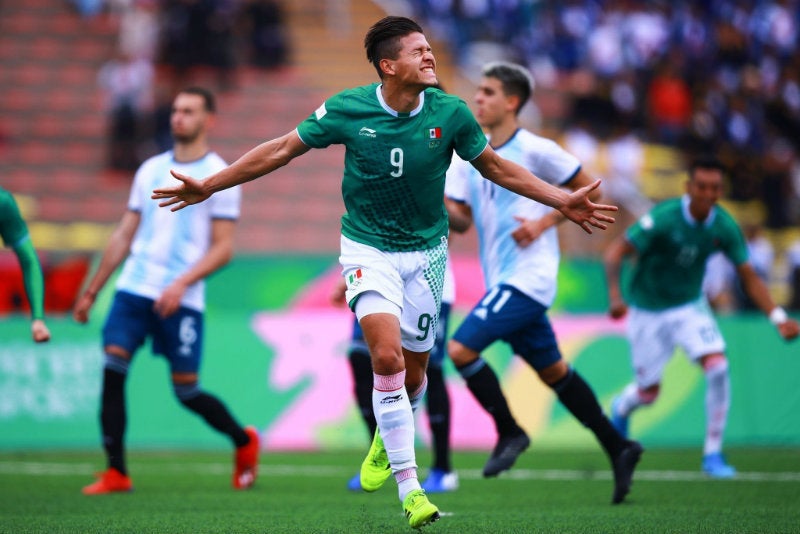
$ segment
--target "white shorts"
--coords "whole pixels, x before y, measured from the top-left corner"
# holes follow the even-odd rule
[[[690,360],[695,361],[706,355],[725,351],[725,343],[712,312],[704,298],[692,303],[658,311],[646,310],[634,307],[630,307],[627,323],[628,340],[631,346],[631,356],[637,384],[642,389],[660,383],[664,368],[673,355],[677,347],[682,348]]]
[[[371,309],[357,309],[359,317],[377,312],[394,313],[400,321],[402,347],[413,352],[427,352],[433,347],[441,302],[444,276],[447,260],[447,239],[443,237],[440,245],[428,250],[408,252],[385,252],[342,236],[340,262],[347,287],[345,297],[352,310],[359,296],[367,292],[374,291],[395,306],[376,306]],[[376,301],[370,299],[371,306]]]

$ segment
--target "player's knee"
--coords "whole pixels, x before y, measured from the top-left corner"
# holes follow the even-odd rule
[[[701,364],[705,373],[712,372],[718,372],[727,371],[728,367],[728,361],[724,354],[720,353],[708,355],[701,359]]]
[[[108,370],[113,371],[122,375],[127,375],[130,364],[130,359],[122,357],[118,355],[106,351],[104,358],[104,368]]]
[[[461,367],[467,365],[476,359],[477,359],[478,355],[459,342],[454,340],[449,340],[447,347],[447,352],[456,367]]]
[[[197,382],[187,383],[177,383],[173,382],[173,392],[178,400],[185,405],[200,395],[201,391]]]
[[[399,372],[406,368],[405,359],[401,351],[396,350],[392,345],[384,345],[382,346],[375,346],[372,353],[372,360],[373,370],[381,374],[391,374]]]
[[[554,385],[566,378],[570,371],[570,368],[564,360],[560,360],[555,363],[543,369],[537,370],[537,373],[542,381],[550,386]]]

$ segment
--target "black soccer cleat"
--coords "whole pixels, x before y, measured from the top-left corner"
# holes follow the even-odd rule
[[[625,447],[612,461],[614,480],[614,492],[612,498],[612,504],[618,504],[624,501],[625,497],[629,493],[635,468],[641,457],[644,450],[640,443],[636,441],[628,440]]]
[[[530,445],[530,439],[525,433],[504,437],[500,437],[490,457],[484,467],[483,472],[483,477],[493,477],[511,468],[517,459]]]

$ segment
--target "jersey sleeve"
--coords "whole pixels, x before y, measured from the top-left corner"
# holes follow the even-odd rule
[[[744,236],[740,228],[730,215],[725,214],[724,220],[725,222],[725,238],[722,243],[722,251],[735,266],[739,266],[749,260],[749,253]]]
[[[466,161],[471,161],[478,157],[485,149],[488,144],[488,141],[483,131],[464,101],[458,98],[458,103],[455,107],[454,114],[454,120],[457,126],[456,134],[454,138],[454,150],[460,158]]]
[[[141,213],[144,205],[145,197],[145,189],[144,185],[145,167],[150,163],[147,162],[139,168],[135,174],[128,201],[128,210],[139,213]],[[150,201],[149,198],[146,200]]]
[[[241,197],[241,186],[237,186],[220,191],[209,199],[214,201],[211,207],[211,217],[215,219],[223,219],[238,220],[240,215]]]
[[[343,97],[341,93],[331,97],[324,102],[306,119],[297,126],[296,130],[302,142],[312,148],[324,148],[332,144],[341,143],[340,134],[341,129],[338,126],[342,115],[343,103]]]
[[[646,249],[657,234],[656,219],[656,214],[652,211],[647,213],[629,227],[625,234],[626,239],[640,252]]]
[[[542,140],[536,151],[529,151],[527,155],[530,159],[528,163],[528,169],[541,179],[557,186],[563,186],[576,176],[581,167],[581,163],[575,156],[568,152],[554,141],[549,140]]]
[[[9,192],[0,190],[0,235],[6,246],[13,248],[18,247],[28,236],[28,228],[20,213],[19,208],[13,196]]]

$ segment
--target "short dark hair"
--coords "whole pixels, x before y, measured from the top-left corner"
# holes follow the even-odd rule
[[[692,179],[696,170],[700,169],[709,170],[717,170],[724,176],[726,172],[726,168],[722,162],[714,155],[700,155],[693,158],[689,166],[688,174],[690,179]]]
[[[486,65],[481,72],[484,77],[497,79],[501,83],[503,91],[506,95],[519,97],[519,103],[514,113],[518,114],[522,108],[529,100],[532,92],[533,82],[531,76],[525,68],[516,64],[505,62],[493,62]]]
[[[205,110],[210,113],[216,113],[216,100],[214,94],[209,90],[205,88],[197,86],[191,86],[181,90],[178,94],[189,94],[199,96],[203,99]]]
[[[385,58],[396,59],[401,48],[400,39],[412,33],[424,33],[419,24],[409,18],[398,16],[387,16],[374,24],[368,31],[364,40],[364,44],[367,59],[373,64],[380,78],[384,78],[380,66],[380,61]]]

